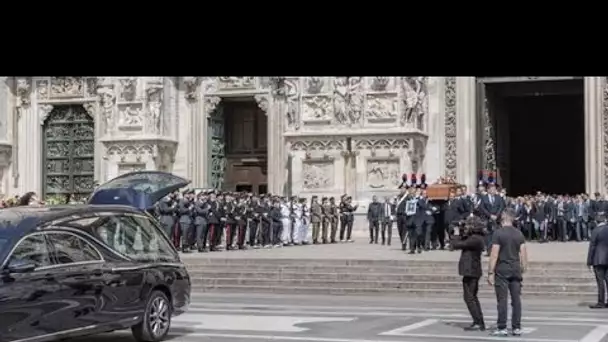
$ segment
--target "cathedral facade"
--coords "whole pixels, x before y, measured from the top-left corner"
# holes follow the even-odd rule
[[[86,196],[99,183],[134,170],[159,170],[172,172],[192,180],[192,186],[261,191],[282,194],[337,196],[347,192],[360,201],[367,201],[374,195],[394,195],[404,173],[426,174],[429,183],[442,176],[450,176],[465,184],[475,185],[477,170],[491,167],[495,143],[491,131],[492,123],[484,121],[484,95],[478,78],[472,77],[3,77],[0,87],[0,193],[11,195],[34,191],[46,197],[70,193]],[[608,178],[608,155],[605,142],[608,125],[605,92],[606,82],[603,77],[585,77],[585,172],[587,189],[605,191]],[[246,182],[255,178],[257,189]]]

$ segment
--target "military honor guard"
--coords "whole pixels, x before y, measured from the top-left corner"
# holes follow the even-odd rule
[[[321,206],[318,202],[318,198],[316,195],[311,197],[311,205],[310,212],[311,216],[312,234],[312,239],[313,244],[319,244],[319,237],[321,225],[323,217],[323,210]]]

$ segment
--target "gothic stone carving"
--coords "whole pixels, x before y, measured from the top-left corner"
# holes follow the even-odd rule
[[[349,87],[348,88],[349,93],[348,100],[348,116],[351,124],[355,124],[359,123],[362,115],[363,109],[363,92],[362,77],[349,77],[348,80]]]
[[[201,83],[204,93],[212,93],[217,91],[218,89],[218,81],[216,77],[202,77]]]
[[[446,77],[445,80],[445,157],[445,176],[449,178],[455,179],[457,170],[457,148],[456,144],[457,138],[456,103],[456,77]]]
[[[34,83],[36,83],[36,95],[37,99],[42,100],[47,100],[49,97],[49,81],[45,79],[46,80],[38,80]]]
[[[332,110],[332,106],[331,99],[326,96],[314,96],[310,97],[302,97],[302,113],[304,121],[312,122],[317,121],[327,121],[331,120]]]
[[[334,117],[337,123],[342,124],[348,124],[347,116],[348,86],[348,77],[334,77],[334,90],[333,99],[334,113]]]
[[[162,86],[154,86],[147,89],[147,110],[148,112],[146,116],[146,130],[151,134],[160,134],[160,120],[162,108],[162,100],[163,90]]]
[[[40,125],[44,125],[48,116],[54,108],[53,105],[47,104],[41,104],[43,105],[39,105],[37,109],[38,111]]]
[[[221,97],[217,96],[206,96],[204,99],[204,111],[207,117],[209,117],[215,110],[221,101]]]
[[[131,163],[133,164],[144,163],[145,161],[144,157],[148,156],[152,156],[154,152],[154,145],[150,143],[140,143],[114,142],[107,147],[105,159],[106,158],[114,156],[118,157],[120,163]]]
[[[331,189],[334,185],[334,163],[330,160],[325,161],[308,161],[303,163],[302,178],[303,184],[303,188],[307,190],[312,190]]]
[[[16,80],[16,92],[18,99],[18,107],[29,107],[31,101],[30,97],[31,93],[31,79],[27,77],[18,77]]]
[[[218,77],[219,81],[219,89],[244,89],[255,88],[255,77],[232,77],[222,76]]]
[[[82,77],[51,77],[50,92],[50,97],[80,97],[84,96],[84,81]]]
[[[363,139],[355,141],[355,150],[361,150],[365,149],[371,151],[371,155],[375,156],[377,150],[389,150],[389,156],[393,157],[398,150],[410,150],[411,143],[408,139],[400,138],[396,138],[394,139]]]
[[[130,77],[124,78],[119,79],[120,86],[120,90],[119,92],[121,101],[135,101],[137,94],[137,77]]]
[[[367,161],[367,184],[369,188],[376,189],[393,189],[399,185],[401,176],[399,160],[397,159],[372,159]]]
[[[118,165],[118,175],[116,176],[120,176],[131,172],[142,171],[146,170],[146,164],[144,163],[122,163]]]
[[[289,148],[291,152],[295,152],[302,151],[306,153],[306,158],[308,159],[312,158],[313,154],[317,157],[328,158],[336,152],[341,152],[346,150],[346,146],[344,140],[297,140],[295,141],[289,142]]]
[[[97,95],[97,89],[99,82],[98,78],[96,77],[86,78],[86,96],[89,98],[96,97]]]
[[[384,92],[388,90],[388,86],[390,82],[391,77],[372,77],[371,80],[370,89],[376,92]]]
[[[483,126],[484,152],[484,170],[497,170],[495,147],[494,134],[493,123],[490,115],[488,103],[487,96],[484,96],[483,113]]]
[[[604,154],[603,152],[604,160],[603,159],[604,167],[604,183],[605,189],[608,189],[608,77],[604,77],[603,94],[603,129],[604,133],[603,135],[604,141],[603,148]]]
[[[200,77],[183,77],[183,79],[185,87],[185,96],[187,100],[192,101],[196,100],[197,96],[198,88],[202,81]]]
[[[398,114],[398,100],[396,96],[391,94],[376,95],[368,94],[367,97],[365,114],[367,121],[379,121],[392,120],[397,118]]]
[[[403,98],[403,112],[401,120],[401,124],[424,130],[424,118],[428,110],[427,77],[402,77],[401,82]]]
[[[255,95],[254,98],[260,109],[262,109],[266,114],[268,113],[269,105],[269,100],[267,95],[263,95],[259,94],[260,95]]]
[[[126,128],[128,127],[140,130],[143,125],[144,117],[143,109],[141,104],[131,104],[129,105],[119,105],[119,126],[122,128]]]
[[[299,83],[297,79],[289,79],[284,81],[287,109],[286,113],[287,127],[292,127],[293,126],[296,130],[300,128],[300,117],[299,102],[300,96]]]
[[[324,87],[324,78],[322,77],[306,77],[305,81],[306,87],[306,92],[309,94],[318,94],[322,92]]]
[[[362,77],[334,77],[334,92],[333,96],[334,114],[335,121],[340,124],[345,124],[350,125],[359,123],[363,112],[363,92]]]
[[[101,112],[103,120],[103,132],[106,133],[113,130],[114,124],[114,114],[116,97],[114,93],[114,89],[109,86],[104,86],[97,89],[101,106]]]

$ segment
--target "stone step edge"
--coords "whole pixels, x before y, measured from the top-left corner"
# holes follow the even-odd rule
[[[268,264],[276,264],[280,263],[289,264],[303,264],[301,263],[312,264],[316,263],[325,264],[336,264],[346,266],[352,266],[356,265],[360,266],[369,265],[400,266],[407,266],[407,263],[415,263],[419,265],[433,265],[442,264],[449,265],[458,264],[458,256],[454,256],[456,260],[417,260],[413,259],[407,260],[381,259],[312,259],[274,258],[270,257],[266,258],[187,258],[181,258],[183,263],[188,264],[238,263],[251,264],[265,262]],[[562,261],[558,262],[552,261],[530,261],[529,265],[555,266],[564,265],[577,267],[582,265],[583,261]],[[487,258],[483,260],[483,264],[488,264]]]
[[[307,264],[303,265],[288,265],[270,264],[260,265],[238,264],[184,264],[189,268],[195,268],[199,269],[210,268],[228,268],[232,269],[236,268],[255,269],[326,269],[330,268],[332,269],[355,270],[359,269],[364,270],[376,269],[401,271],[411,269],[453,270],[458,268],[457,262],[456,264],[437,267],[432,266],[416,265],[403,266],[399,267],[393,266],[362,266],[358,265],[346,266],[324,265],[311,265]],[[573,268],[565,268],[545,267],[537,265],[532,265],[527,268],[532,271],[546,271],[546,270],[558,272],[590,272],[588,268],[584,266]],[[483,263],[482,267],[485,269],[489,266]]]
[[[225,293],[234,293],[241,294],[245,292],[250,293],[256,293],[256,291],[264,292],[289,293],[307,293],[316,294],[323,293],[338,294],[343,293],[347,294],[358,293],[390,294],[393,295],[397,293],[411,293],[435,295],[455,295],[462,296],[462,289],[426,289],[404,288],[339,288],[339,289],[323,287],[304,287],[282,286],[237,285],[220,285],[214,286],[193,284],[192,290],[202,292],[212,292],[220,290],[230,290]],[[574,296],[581,297],[588,297],[597,298],[597,292],[566,292],[528,291],[522,293],[522,297],[570,297]],[[495,291],[488,289],[480,289],[478,294],[495,296]]]
[[[197,279],[196,282],[217,281],[230,281],[239,280],[263,282],[278,282],[287,283],[291,282],[296,283],[317,282],[330,283],[337,283],[348,282],[352,284],[365,284],[372,283],[395,284],[409,284],[432,285],[436,284],[462,286],[462,282],[452,281],[389,281],[367,280],[352,280],[324,279],[320,280],[302,279],[279,279],[257,278],[244,278],[240,279],[236,278],[208,278],[204,279]],[[543,283],[533,283],[525,282],[525,278],[522,286],[539,286],[548,287],[553,286],[555,287],[560,286],[564,287],[573,286],[596,286],[595,281],[591,282],[591,281],[587,284],[565,284]],[[480,281],[480,288],[487,286],[482,278]]]
[[[351,272],[345,273],[337,272],[325,273],[317,272],[311,273],[287,272],[279,271],[271,272],[240,270],[230,270],[220,271],[216,270],[212,271],[189,270],[190,278],[199,277],[211,276],[219,274],[242,275],[251,275],[268,274],[286,276],[312,276],[328,276],[333,275],[349,277],[350,276],[364,276],[368,275],[372,277],[447,277],[447,276],[461,279],[461,276],[452,272],[451,274],[423,273],[408,273],[404,274],[384,273],[355,273]],[[554,276],[550,275],[538,276],[528,276],[524,275],[524,282],[527,284],[531,283],[527,279],[544,278],[563,278],[581,280],[587,280],[595,282],[595,278],[590,275],[584,277],[570,276]],[[318,279],[321,280],[341,280],[339,279]],[[295,278],[280,278],[283,279],[297,279]]]

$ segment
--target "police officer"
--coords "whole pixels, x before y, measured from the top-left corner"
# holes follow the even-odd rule
[[[217,240],[217,236],[221,234],[221,225],[220,227],[221,219],[221,207],[215,192],[212,192],[209,196],[207,218],[209,247],[210,251],[217,251],[217,246],[216,242]]]
[[[206,248],[208,233],[208,229],[207,218],[209,207],[205,194],[202,192],[197,196],[197,200],[194,204],[194,224],[196,232],[196,238],[198,250],[200,252],[206,252]]]
[[[312,232],[312,236],[313,244],[317,244],[320,242],[318,241],[320,230],[320,226],[322,221],[323,215],[323,211],[321,206],[318,202],[318,197],[312,195],[310,212],[311,216]]]
[[[189,252],[189,243],[188,239],[191,233],[192,219],[193,208],[192,197],[193,192],[189,191],[185,191],[182,198],[178,201],[178,205],[177,209],[179,217],[179,222],[181,238],[181,248],[182,252]]]
[[[368,207],[367,217],[369,225],[370,243],[371,244],[375,243],[376,244],[378,243],[379,227],[382,213],[382,209],[381,205],[377,200],[377,196],[374,195],[371,202]]]

